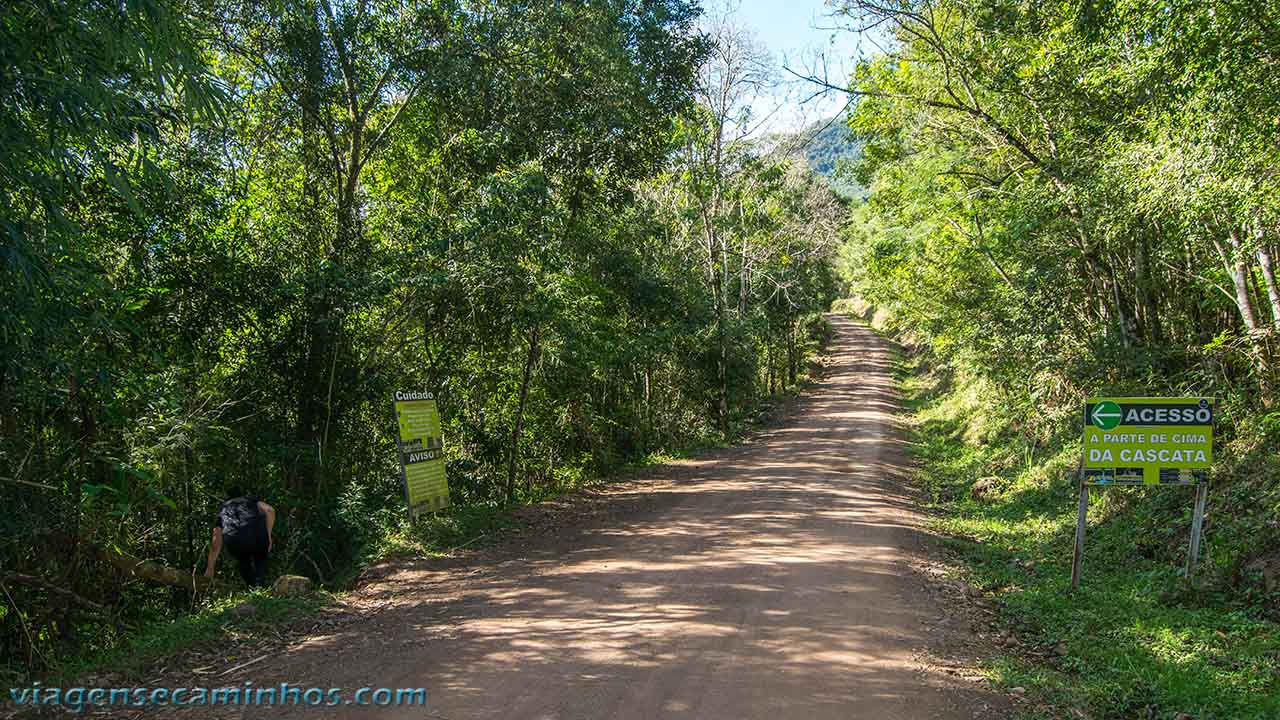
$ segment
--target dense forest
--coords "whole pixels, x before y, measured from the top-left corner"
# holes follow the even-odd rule
[[[845,266],[866,297],[892,314],[898,324],[983,381],[1027,438],[1045,440],[1075,421],[1081,399],[1092,392],[1202,395],[1221,399],[1228,433],[1273,439],[1280,416],[1273,413],[1280,301],[1272,260],[1280,237],[1280,146],[1277,30],[1249,4],[1143,4],[1085,13],[1074,7],[978,3],[929,3],[925,14],[908,5],[850,4],[848,12],[896,30],[900,49],[859,67],[852,92],[861,97],[849,124],[866,142],[857,172],[873,193],[850,222]]]
[[[1280,642],[1280,522],[1280,414],[1275,407],[1280,297],[1274,264],[1280,237],[1280,20],[1275,3],[1213,2],[1048,3],[947,0],[876,2],[839,2],[845,22],[880,36],[885,51],[862,63],[842,91],[856,97],[849,124],[863,146],[856,170],[870,197],[852,211],[842,271],[884,327],[921,351],[916,442],[927,486],[946,513],[944,528],[959,537],[978,581],[1005,605],[1014,627],[1045,648],[1063,674],[1046,673],[1045,664],[1002,670],[1009,684],[1035,688],[1081,717],[1273,718],[1280,709],[1275,659]],[[1070,597],[1066,585],[1074,527],[1073,496],[1084,398],[1097,395],[1214,397],[1219,408],[1204,555],[1194,585],[1180,577],[1189,537],[1191,495],[1175,488],[1116,489],[1093,493],[1082,592]]]
[[[861,179],[876,183],[874,199],[860,210],[865,270],[923,334],[964,349],[986,373],[1042,389],[1044,402],[1077,396],[1076,389],[1151,372],[1178,381],[1199,382],[1249,406],[1270,407],[1273,399],[1273,330],[1280,326],[1280,296],[1272,263],[1280,226],[1276,171],[1278,92],[1276,26],[1252,4],[1139,3],[1110,9],[979,3],[927,3],[928,13],[916,13],[913,4],[852,4],[848,9],[896,30],[901,49],[860,66],[853,91],[861,97],[851,124],[866,139]],[[1209,364],[1201,349],[1212,344]]]
[[[337,587],[413,525],[406,516],[390,401],[396,389],[432,390],[439,401],[453,513],[511,510],[663,454],[738,438],[772,399],[801,385],[833,300],[902,341],[903,421],[937,528],[968,563],[968,578],[1041,660],[1001,659],[990,675],[1082,717],[1274,717],[1280,710],[1280,459],[1280,344],[1280,15],[1272,5],[1237,2],[1040,3],[1023,0],[835,0],[834,19],[875,42],[848,81],[809,78],[851,101],[838,120],[761,140],[750,110],[777,80],[770,56],[732,17],[684,0],[447,0],[422,4],[365,0],[141,0],[125,3],[71,1],[5,5],[0,24],[0,436],[0,672],[26,678],[113,646],[164,620],[200,611],[212,588],[200,575],[212,517],[231,486],[270,500],[279,512],[272,568]],[[1067,596],[1082,400],[1095,395],[1216,397],[1218,439],[1203,560],[1195,580],[1181,575],[1191,506],[1180,488],[1111,488],[1093,494],[1085,585]],[[227,570],[212,590],[238,587]]]
[[[761,56],[748,37],[683,0],[531,3],[485,0],[422,3],[298,0],[271,3],[168,0],[7,4],[0,12],[2,235],[0,239],[0,504],[0,651],[11,669],[35,672],[76,654],[112,646],[145,623],[193,608],[212,516],[231,485],[271,500],[279,512],[272,568],[331,582],[360,562],[379,537],[406,526],[390,402],[395,389],[432,389],[439,399],[454,507],[499,506],[536,499],[651,454],[734,437],[764,398],[793,388],[822,332],[821,315],[836,295],[832,261],[843,207],[824,182],[784,153],[761,154],[743,133],[751,97],[763,81]]]

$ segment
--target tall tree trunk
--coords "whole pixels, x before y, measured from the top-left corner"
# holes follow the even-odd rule
[[[787,338],[788,382],[790,386],[794,387],[797,381],[798,367],[798,361],[795,334],[795,319],[793,313],[789,312],[787,320]]]
[[[306,281],[304,350],[298,361],[294,436],[298,447],[303,450],[301,467],[290,468],[285,484],[294,490],[301,490],[315,480],[317,470],[312,463],[317,454],[320,437],[318,426],[322,408],[319,397],[326,357],[332,353],[332,312],[327,279],[322,271],[313,270],[328,264],[320,262],[332,252],[320,219],[325,212],[323,189],[330,170],[326,165],[321,124],[322,87],[324,80],[322,38],[315,3],[303,2],[294,6],[290,21],[286,28],[291,54],[290,61],[301,78],[297,100],[301,111],[300,118],[302,166],[302,203],[305,210],[301,222],[311,243],[304,245],[307,257],[303,258],[309,276]]]
[[[719,391],[718,404],[718,422],[721,435],[727,438],[729,432],[728,421],[728,384],[727,380],[728,344],[725,324],[724,309],[722,305],[718,312],[718,335],[719,349],[718,372]]]
[[[1153,289],[1156,285],[1153,281],[1148,254],[1148,239],[1145,233],[1141,233],[1135,246],[1135,265],[1136,287],[1138,302],[1142,310],[1147,339],[1151,344],[1163,344],[1163,329],[1160,317],[1159,308],[1154,296]]]
[[[719,319],[720,385],[719,411],[721,435],[727,438],[729,433],[728,410],[728,327],[728,300],[726,295],[729,290],[729,251],[726,237],[721,233],[720,254],[720,268],[721,266]]]
[[[744,226],[742,233],[739,272],[739,295],[737,307],[739,317],[745,317],[747,313],[750,287],[750,264],[747,259],[749,250],[748,240],[749,236],[745,229],[745,217],[742,222]],[[742,218],[742,205],[740,201],[740,218]]]
[[[1132,334],[1131,321],[1126,311],[1119,280],[1113,263],[1108,262],[1106,265],[1110,281],[1110,287],[1114,306],[1116,323],[1119,331],[1122,347],[1130,348]]]
[[[1215,235],[1213,243],[1233,283],[1237,305],[1245,327],[1249,332],[1253,343],[1257,366],[1257,376],[1261,398],[1264,406],[1270,407],[1273,401],[1272,394],[1269,346],[1257,334],[1260,329],[1254,304],[1250,292],[1250,277],[1252,273],[1241,245],[1239,231],[1233,227],[1228,236],[1229,248],[1223,246]]]
[[[1251,334],[1259,329],[1256,311],[1250,294],[1248,265],[1240,251],[1240,237],[1237,229],[1233,228],[1229,234],[1229,247],[1225,247],[1218,238],[1214,237],[1213,244],[1218,253],[1224,268],[1232,279],[1235,293],[1235,300],[1245,327]]]
[[[727,397],[727,348],[726,309],[727,275],[726,260],[722,244],[718,239],[714,223],[715,209],[718,205],[717,193],[713,191],[710,204],[703,204],[701,214],[703,229],[703,238],[706,244],[707,278],[712,292],[718,350],[717,367],[717,424],[722,435],[727,436],[728,430]]]
[[[506,490],[506,499],[508,503],[514,502],[515,482],[517,467],[520,440],[523,428],[525,410],[533,368],[536,362],[540,349],[539,327],[535,324],[528,339],[528,349],[524,366],[517,412],[513,426]]]
[[[772,395],[774,392],[774,370],[773,347],[772,339],[766,335],[766,361],[767,383],[768,394]]]
[[[1258,275],[1253,271],[1252,262],[1246,263],[1246,275],[1250,291],[1250,295],[1258,320],[1260,330],[1266,323],[1263,310],[1263,292],[1259,284]]]
[[[87,438],[90,431],[86,425],[89,421],[83,410],[83,404],[80,397],[81,383],[77,374],[73,372],[69,379],[69,391],[65,413],[68,437],[77,439],[75,443],[77,462],[73,465],[68,477],[70,511],[67,517],[67,528],[71,538],[78,539],[80,530],[83,479],[88,470],[88,451]],[[68,563],[75,547],[71,547],[68,554]]]
[[[653,432],[652,375],[652,368],[646,363],[643,372],[643,423],[645,443],[645,450],[646,454],[651,443]]]
[[[1277,287],[1271,251],[1262,241],[1261,231],[1259,231],[1258,245],[1256,253],[1261,270],[1271,310],[1273,327],[1280,330],[1280,291]]]
[[[1192,320],[1195,330],[1195,342],[1202,342],[1205,335],[1205,321],[1203,309],[1190,292],[1184,292],[1179,295],[1183,300],[1188,315]],[[1181,272],[1188,278],[1195,277],[1195,266],[1191,241],[1189,234],[1183,233],[1183,252],[1184,266]]]
[[[715,317],[718,356],[717,361],[717,383],[718,387],[717,410],[718,427],[723,437],[728,435],[727,366],[728,352],[726,294],[727,289],[724,272],[725,258],[720,252],[720,245],[712,234],[709,238],[710,250],[712,254],[712,288]]]

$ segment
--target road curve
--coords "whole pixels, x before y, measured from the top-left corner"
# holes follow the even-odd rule
[[[605,719],[696,718],[709,720],[863,718],[882,720],[982,717],[989,698],[923,668],[914,658],[930,642],[927,622],[947,614],[909,566],[921,543],[920,519],[905,483],[905,456],[895,425],[896,398],[890,374],[891,352],[886,342],[858,323],[831,315],[836,335],[824,380],[801,400],[788,422],[749,443],[674,467],[608,495],[606,513],[584,518],[571,529],[534,533],[490,551],[480,563],[400,569],[368,589],[382,611],[340,631],[309,638],[287,655],[258,665],[257,686],[280,682],[351,689],[363,686],[424,687],[428,707],[338,708],[337,717],[422,718]],[[290,710],[246,710],[246,716],[279,717]],[[297,717],[314,716],[315,710],[295,709]]]

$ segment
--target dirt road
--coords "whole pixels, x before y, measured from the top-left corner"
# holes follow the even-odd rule
[[[927,623],[948,615],[909,566],[920,547],[919,517],[904,483],[904,455],[895,427],[889,349],[875,334],[848,320],[833,318],[838,335],[825,379],[797,408],[788,422],[753,441],[610,492],[595,516],[586,515],[567,531],[529,533],[526,540],[506,543],[477,563],[399,569],[366,591],[385,607],[374,616],[330,635],[311,638],[287,656],[256,665],[253,680],[260,686],[280,681],[347,688],[378,686],[427,688],[428,708],[338,709],[339,717],[582,719],[669,718],[803,720],[866,718],[873,720],[982,717],[993,698],[916,663],[916,652],[932,643]],[[248,716],[289,714],[278,710],[246,712]]]

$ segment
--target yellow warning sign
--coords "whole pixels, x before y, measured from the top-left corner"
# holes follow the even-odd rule
[[[447,507],[450,503],[442,447],[442,433],[434,394],[428,391],[395,391],[394,404],[397,426],[397,438],[401,469],[410,516]]]

